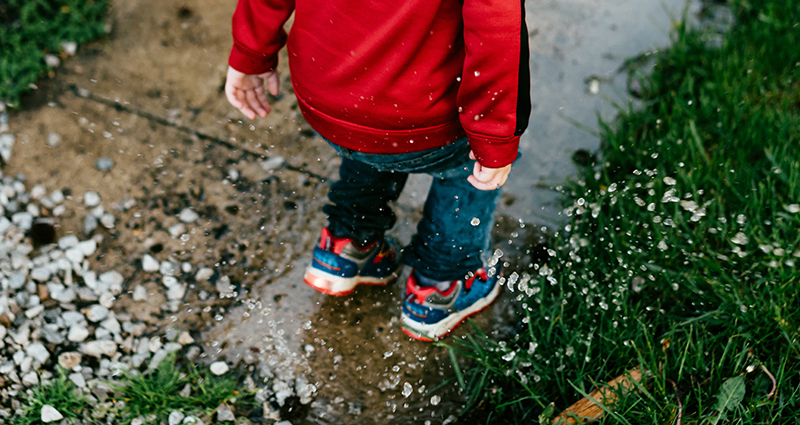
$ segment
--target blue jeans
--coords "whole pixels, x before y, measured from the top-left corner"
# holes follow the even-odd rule
[[[398,199],[410,173],[427,173],[434,177],[424,208],[424,213],[409,247],[404,250],[404,262],[426,277],[438,280],[462,279],[467,272],[474,271],[483,266],[485,256],[488,252],[494,212],[501,190],[484,191],[474,188],[466,179],[472,172],[475,161],[468,158],[470,150],[466,137],[442,147],[418,152],[399,154],[371,154],[358,152],[332,144],[342,157],[340,180],[332,184],[329,194],[330,203],[322,209],[329,217],[329,229],[334,236],[351,238],[363,244],[379,239],[395,224],[396,218],[388,203]]]

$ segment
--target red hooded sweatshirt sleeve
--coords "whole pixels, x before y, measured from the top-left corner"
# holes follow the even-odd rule
[[[530,111],[527,32],[524,16],[524,4],[517,0],[408,0],[403,2],[346,0],[240,0],[233,18],[234,46],[228,63],[234,68],[250,74],[266,72],[277,65],[277,52],[287,39],[281,26],[295,9],[295,18],[288,39],[289,63],[293,86],[300,107],[308,123],[325,138],[344,147],[367,153],[399,153],[419,151],[445,145],[466,135],[479,162],[486,167],[500,168],[516,159],[519,137],[527,126]]]

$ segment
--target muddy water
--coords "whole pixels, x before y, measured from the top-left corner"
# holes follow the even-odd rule
[[[229,312],[228,318],[205,336],[212,340],[229,342],[224,354],[230,357],[257,357],[278,373],[307,375],[318,391],[312,406],[292,415],[293,423],[328,424],[442,423],[458,412],[462,401],[453,382],[431,394],[430,390],[454,375],[447,352],[442,348],[409,340],[397,327],[401,285],[387,288],[359,288],[351,297],[327,297],[301,284],[302,273],[311,256],[302,253],[292,264],[292,271],[279,279],[258,281],[249,296],[261,300],[260,313],[245,317],[244,306]],[[521,143],[521,157],[510,180],[499,213],[504,224],[495,233],[496,243],[510,253],[511,267],[518,270],[527,266],[531,260],[522,249],[534,239],[533,226],[520,229],[519,222],[555,227],[559,221],[556,191],[550,189],[576,171],[569,157],[578,149],[593,151],[598,148],[598,138],[569,123],[564,116],[596,129],[596,116],[612,117],[615,111],[610,102],[624,102],[624,75],[617,72],[624,59],[667,44],[670,18],[679,16],[684,0],[530,0],[527,6],[530,33],[533,111],[530,126]],[[409,242],[431,179],[413,175],[397,206],[400,221],[392,233],[403,242]],[[511,324],[513,306],[507,294],[475,321],[486,332],[500,337]],[[443,401],[432,407],[431,395],[440,395]],[[467,330],[461,328],[448,342],[462,337]],[[594,93],[587,81],[592,78],[599,82]],[[414,390],[409,396],[402,393],[407,383]],[[296,247],[308,252],[312,247]]]

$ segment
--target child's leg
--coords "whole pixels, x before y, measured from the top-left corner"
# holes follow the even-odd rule
[[[491,229],[494,222],[493,216],[501,190],[484,191],[474,188],[466,179],[472,172],[473,163],[467,165],[433,174],[434,180],[424,208],[423,218],[418,225],[418,231],[406,253],[405,262],[416,269],[422,276],[441,281],[463,279],[465,275],[484,266],[485,257],[488,257]]]
[[[342,163],[339,170],[340,180],[332,184],[328,197],[332,204],[324,206],[323,210],[329,217],[328,229],[334,236],[352,239],[362,246],[382,238],[385,232],[394,225],[396,218],[388,203],[398,199],[408,177],[408,173],[380,171],[371,165],[342,156]]]

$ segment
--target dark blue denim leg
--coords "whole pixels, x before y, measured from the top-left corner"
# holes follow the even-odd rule
[[[466,179],[472,172],[474,161],[470,161],[465,165],[440,173],[431,173],[434,178],[431,189],[425,204],[423,218],[418,225],[417,233],[412,239],[411,245],[406,252],[404,261],[424,276],[437,280],[452,280],[464,278],[466,273],[476,270],[484,265],[484,257],[488,257],[490,238],[490,232],[494,222],[494,211],[502,190],[487,191],[477,190]]]
[[[369,164],[350,158],[348,154],[343,154],[339,173],[341,179],[332,184],[329,194],[329,199],[333,204],[324,205],[323,210],[329,217],[328,228],[334,236],[352,238],[362,245],[382,238],[385,232],[395,224],[396,218],[388,203],[397,200],[407,180],[408,174],[403,172],[381,171]]]

